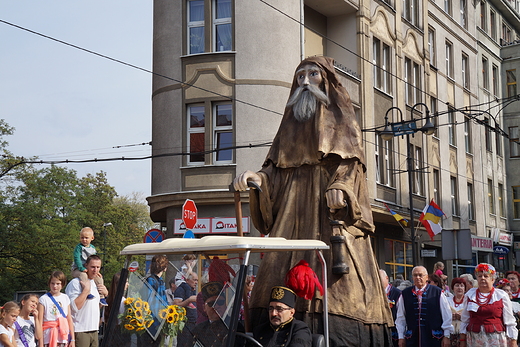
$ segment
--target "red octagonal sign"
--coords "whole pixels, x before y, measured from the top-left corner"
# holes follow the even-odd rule
[[[185,225],[186,229],[191,230],[193,229],[196,223],[197,219],[197,208],[193,200],[187,199],[183,205],[182,212],[182,219]]]

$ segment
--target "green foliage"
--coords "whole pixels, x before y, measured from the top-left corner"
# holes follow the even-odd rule
[[[15,291],[26,290],[48,290],[47,283],[49,274],[55,270],[62,270],[70,279],[70,269],[73,249],[79,242],[79,232],[82,227],[89,226],[95,230],[95,239],[93,243],[96,247],[99,255],[105,260],[104,267],[106,283],[122,267],[124,260],[118,253],[125,246],[132,243],[141,242],[144,234],[153,224],[149,217],[147,206],[142,197],[135,195],[131,197],[118,197],[114,187],[110,186],[104,172],[79,178],[74,170],[56,166],[52,166],[39,169],[29,165],[19,165],[0,181],[0,302],[12,300]],[[12,132],[6,123],[0,120],[0,151],[6,143],[1,137]],[[0,162],[0,166],[5,167],[7,161],[15,159],[5,156]],[[102,224],[111,222],[112,226],[104,228]],[[106,254],[103,254],[106,233]]]

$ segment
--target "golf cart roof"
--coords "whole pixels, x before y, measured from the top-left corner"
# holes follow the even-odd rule
[[[175,238],[170,238],[158,243],[147,243],[133,244],[125,247],[120,253],[122,255],[144,255],[167,254],[204,253],[208,252],[229,253],[234,253],[247,251],[256,252],[272,252],[306,250],[322,250],[329,249],[328,245],[322,241],[316,240],[288,240],[284,238],[274,237],[251,237],[229,236],[206,236],[199,239]]]

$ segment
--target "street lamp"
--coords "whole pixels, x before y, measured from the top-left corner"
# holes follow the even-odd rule
[[[103,246],[103,260],[102,275],[104,276],[105,263],[106,255],[106,239],[107,241],[106,228],[108,226],[112,226],[112,223],[104,223],[103,226],[104,243]]]
[[[420,131],[427,135],[432,135],[436,129],[435,125],[431,122],[428,108],[426,104],[422,103],[416,103],[411,109],[411,119],[408,121],[404,121],[401,109],[397,107],[392,107],[388,109],[385,115],[385,129],[379,133],[383,140],[388,141],[392,140],[394,136],[401,136],[406,135],[407,145],[407,167],[409,191],[410,224],[410,235],[412,243],[412,258],[413,266],[417,265],[416,238],[414,225],[413,198],[413,173],[414,171],[413,166],[412,147],[410,141],[410,133],[413,137],[415,133]],[[418,129],[416,121],[414,118],[414,112],[417,106],[420,105],[424,106],[426,113],[426,122],[422,128]],[[388,113],[395,109],[399,111],[400,115],[401,121],[396,123],[388,123]]]

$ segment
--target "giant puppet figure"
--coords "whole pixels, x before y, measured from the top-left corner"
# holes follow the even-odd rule
[[[245,171],[234,179],[235,190],[246,190],[248,180],[257,183],[263,190],[250,190],[250,210],[254,225],[263,234],[290,239],[318,239],[330,244],[331,236],[340,234],[341,246],[345,249],[342,260],[348,267],[348,274],[333,274],[331,268],[335,256],[333,250],[326,252],[328,288],[329,328],[331,346],[383,346],[389,344],[388,327],[393,325],[390,309],[380,281],[378,269],[369,238],[375,231],[366,184],[365,163],[361,133],[349,95],[338,79],[333,67],[333,59],[325,57],[311,57],[301,62],[296,70],[286,108],[278,131],[260,172]],[[269,300],[270,288],[284,283],[284,277],[289,269],[304,258],[321,278],[320,265],[314,252],[267,253],[262,260],[250,303],[253,325],[258,323]],[[313,333],[319,333],[321,328],[322,297],[317,293],[313,300],[298,299],[296,306],[296,317],[307,322]]]

